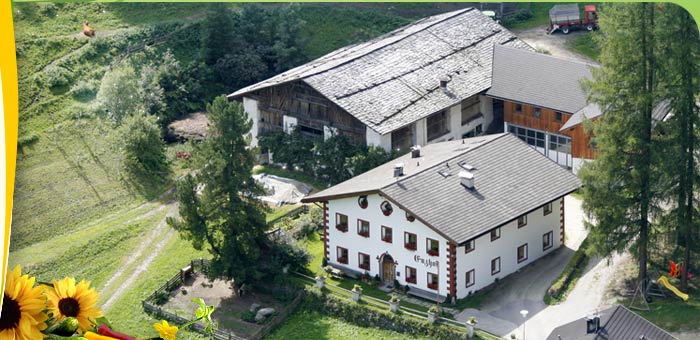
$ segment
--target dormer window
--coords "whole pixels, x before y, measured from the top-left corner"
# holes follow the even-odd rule
[[[385,201],[383,201],[380,207],[382,212],[385,216],[389,216],[393,212],[393,208],[389,202]]]
[[[368,201],[367,196],[360,196],[358,199],[358,205],[363,209],[367,208],[368,206]]]

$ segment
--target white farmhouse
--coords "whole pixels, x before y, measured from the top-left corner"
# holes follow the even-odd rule
[[[581,186],[578,178],[511,134],[497,134],[467,139],[431,144],[314,195],[305,198],[303,202],[322,202],[324,213],[324,237],[325,255],[328,263],[351,273],[377,275],[387,284],[392,284],[396,278],[401,285],[408,285],[413,294],[444,300],[446,296],[462,298],[504,277],[559,247],[564,239],[564,197]]]

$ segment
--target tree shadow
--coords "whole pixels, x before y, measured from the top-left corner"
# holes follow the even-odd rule
[[[100,203],[105,203],[99,192],[95,187],[87,174],[84,169],[82,165],[75,161],[61,145],[61,144],[55,141],[54,146],[61,154],[66,162],[91,190]]]

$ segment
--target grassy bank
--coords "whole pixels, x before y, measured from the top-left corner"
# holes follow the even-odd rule
[[[596,41],[595,36],[600,32],[594,32],[592,33],[582,34],[571,40],[567,41],[567,47],[571,50],[580,54],[584,55],[589,58],[597,61],[599,57],[600,53],[600,47]]]

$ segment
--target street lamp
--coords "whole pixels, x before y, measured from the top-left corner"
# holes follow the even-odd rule
[[[520,313],[524,319],[526,318],[529,312],[527,311],[529,310],[521,310]],[[523,323],[523,340],[525,340],[525,320]]]

